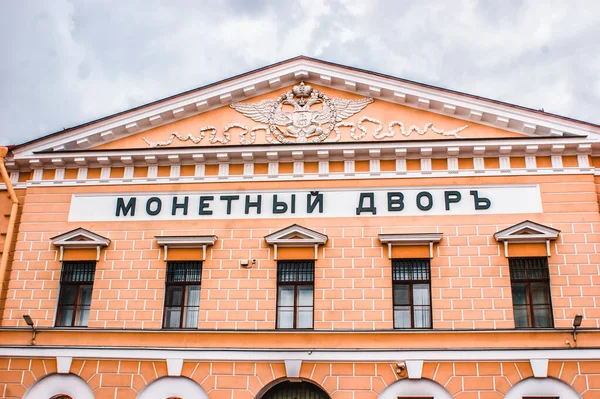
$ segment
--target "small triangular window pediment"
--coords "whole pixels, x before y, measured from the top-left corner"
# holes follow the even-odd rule
[[[276,245],[282,247],[310,247],[317,245],[325,244],[328,238],[326,235],[296,224],[295,224],[265,236],[266,242],[271,245]]]
[[[526,228],[512,234],[525,235],[529,235],[538,234],[538,232],[529,228]]]
[[[292,240],[299,240],[310,239],[311,237],[306,235],[302,235],[296,232],[293,233],[287,236],[281,238],[281,239]]]
[[[534,243],[538,242],[540,243],[557,239],[560,230],[534,222],[528,220],[499,231],[494,234],[494,238],[498,241],[521,243]]]
[[[110,244],[110,240],[107,238],[83,228],[78,228],[51,238],[51,241],[54,245],[67,248],[84,248],[105,247]]]

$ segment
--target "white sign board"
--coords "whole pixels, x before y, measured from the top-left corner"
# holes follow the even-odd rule
[[[68,221],[174,220],[254,219],[261,218],[279,218],[405,216],[541,213],[542,207],[540,191],[538,185],[511,185],[507,186],[470,186],[435,188],[396,187],[358,190],[348,189],[313,191],[291,190],[263,191],[229,191],[205,192],[96,194],[73,194]]]

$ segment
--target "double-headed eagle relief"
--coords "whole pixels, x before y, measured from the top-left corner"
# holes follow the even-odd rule
[[[355,100],[349,100],[338,98],[330,98],[323,93],[302,82],[275,100],[265,100],[255,103],[233,103],[231,107],[257,122],[268,124],[267,140],[272,142],[274,137],[279,143],[318,143],[326,141],[328,137],[337,124],[357,113],[373,102],[373,98],[363,98]],[[288,113],[283,110],[283,105],[291,105],[294,110]],[[321,110],[310,110],[312,105],[322,104]]]
[[[354,140],[361,140],[368,136],[367,123],[375,126],[370,135],[377,141],[400,136],[408,137],[413,134],[424,135],[429,131],[442,136],[460,138],[459,133],[466,129],[468,124],[451,130],[436,128],[433,122],[426,122],[422,128],[415,125],[405,126],[402,121],[394,120],[389,122],[386,131],[382,122],[375,118],[363,115],[354,123],[343,121],[358,113],[375,100],[367,97],[354,100],[330,97],[318,90],[302,82],[274,100],[267,99],[254,103],[232,103],[231,107],[245,116],[261,124],[250,128],[242,123],[232,122],[221,130],[214,126],[203,126],[195,133],[186,133],[172,132],[165,141],[151,141],[143,136],[143,140],[152,148],[168,146],[176,139],[180,141],[191,141],[195,144],[200,144],[208,132],[209,144],[226,144],[236,139],[233,130],[239,131],[239,144],[250,145],[256,142],[258,132],[265,131],[265,141],[272,144],[339,142],[342,135],[341,128],[349,129],[349,137]]]

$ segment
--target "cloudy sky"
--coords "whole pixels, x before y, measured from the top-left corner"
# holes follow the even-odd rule
[[[305,55],[517,104],[600,124],[600,2],[571,0],[466,0],[462,1],[340,0],[299,0],[295,1],[239,0],[186,1],[182,0],[42,0],[18,1],[0,0],[0,39],[2,46],[0,66],[0,144],[15,144],[298,55]]]

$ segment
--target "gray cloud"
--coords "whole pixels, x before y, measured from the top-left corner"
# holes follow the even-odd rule
[[[505,101],[600,124],[597,108],[600,103],[600,27],[597,21],[600,3],[592,1],[506,1],[482,0],[446,1],[304,0],[293,2],[259,0],[202,2],[182,0],[167,2],[157,0],[95,1],[42,0],[26,2],[1,2],[0,7],[0,37],[2,41],[3,59],[0,63],[0,144],[15,144],[278,61],[301,54]]]

